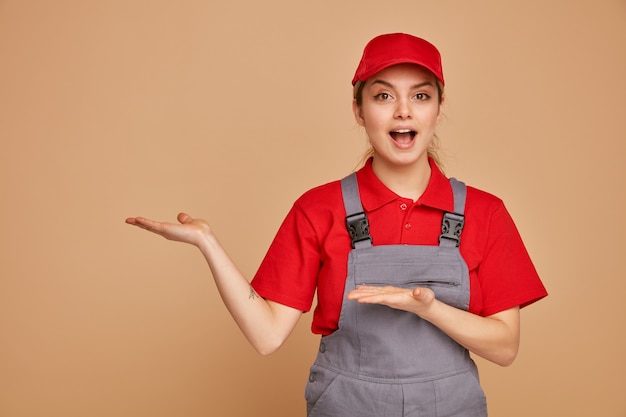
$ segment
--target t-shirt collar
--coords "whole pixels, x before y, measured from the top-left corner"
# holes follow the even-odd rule
[[[383,184],[376,176],[372,168],[372,157],[365,164],[357,173],[357,178],[359,185],[360,194],[363,206],[366,211],[373,211],[391,202],[398,200],[406,200],[399,196]],[[446,211],[452,211],[454,205],[451,186],[448,179],[437,166],[433,159],[429,157],[429,162],[431,169],[431,174],[429,182],[423,194],[421,195],[416,204],[435,208]]]

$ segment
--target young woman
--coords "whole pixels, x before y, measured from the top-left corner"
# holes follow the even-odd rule
[[[506,367],[514,361],[519,347],[521,308],[547,295],[512,220],[500,199],[445,176],[438,167],[434,144],[436,127],[441,117],[444,80],[439,52],[431,43],[411,35],[396,33],[379,36],[368,42],[352,82],[354,89],[353,109],[356,120],[365,130],[371,144],[370,156],[361,169],[345,178],[313,189],[298,199],[287,215],[251,284],[244,278],[222,248],[206,222],[181,213],[176,224],[131,217],[125,221],[170,239],[197,245],[208,262],[223,301],[250,343],[263,355],[279,349],[303,313],[310,310],[316,291],[318,302],[314,312],[312,331],[321,335],[318,357],[312,367],[306,389],[308,417],[383,416],[487,416],[486,402],[470,352]]]

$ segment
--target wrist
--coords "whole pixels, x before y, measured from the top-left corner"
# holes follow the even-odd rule
[[[440,314],[443,303],[435,298],[433,294],[433,297],[429,301],[420,303],[416,312],[415,312],[418,316],[427,321],[433,323]]]
[[[220,245],[216,237],[210,229],[206,228],[201,231],[198,236],[196,246],[204,253],[209,253],[215,250],[213,249],[220,246]]]

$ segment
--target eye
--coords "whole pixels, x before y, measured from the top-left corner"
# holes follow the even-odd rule
[[[374,98],[379,101],[385,101],[390,99],[392,97],[387,93],[382,92],[384,93],[375,94]]]
[[[418,93],[414,96],[417,100],[421,101],[430,99],[430,95],[429,95],[425,93]]]

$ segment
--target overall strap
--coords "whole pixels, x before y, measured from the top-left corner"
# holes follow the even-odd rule
[[[369,224],[362,205],[359,192],[356,174],[352,173],[341,180],[341,185],[343,200],[346,212],[346,225],[352,241],[352,248],[356,248],[372,246],[372,240],[369,229]],[[440,246],[449,247],[459,247],[461,234],[464,224],[464,213],[466,198],[466,187],[464,183],[453,178],[450,178],[450,183],[453,191],[454,207],[454,212],[444,212],[441,226],[442,232],[439,238],[439,242]]]
[[[341,186],[344,204],[346,212],[346,225],[352,241],[352,249],[356,248],[372,246],[372,239],[369,230],[369,224],[362,205],[359,192],[356,174],[352,173],[341,180]]]
[[[450,178],[450,183],[453,191],[454,207],[454,212],[445,212],[442,221],[442,233],[439,238],[439,242],[440,246],[451,247],[458,247],[460,244],[460,239],[464,224],[464,213],[466,198],[466,187],[464,183],[453,178]]]

